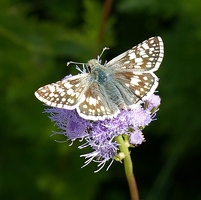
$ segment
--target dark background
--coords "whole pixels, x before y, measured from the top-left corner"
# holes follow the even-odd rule
[[[44,107],[34,96],[34,91],[41,86],[59,80],[69,73],[77,74],[74,65],[66,66],[66,62],[71,60],[79,62],[84,62],[97,56],[105,45],[111,49],[105,52],[102,59],[109,60],[135,45],[150,37],[159,35],[163,38],[165,49],[165,57],[160,69],[156,73],[160,80],[158,91],[162,101],[156,120],[144,130],[146,142],[137,148],[132,149],[132,157],[141,200],[156,200],[201,199],[200,184],[200,175],[201,163],[200,159],[201,147],[201,105],[200,101],[201,93],[201,2],[197,0],[142,0],[121,0],[115,1],[110,5],[111,1],[85,0],[56,0],[42,0],[38,1],[22,0],[1,0],[0,5],[0,114],[0,199],[4,200],[17,199],[79,200],[124,200],[129,199],[129,193],[122,163],[114,162],[108,171],[102,170],[95,174],[96,164],[91,164],[81,170],[84,160],[78,156],[91,150],[78,150],[79,142],[75,142],[72,147],[68,143],[57,143],[54,139],[65,140],[65,137],[50,137],[51,131],[56,129],[46,114],[42,114]]]

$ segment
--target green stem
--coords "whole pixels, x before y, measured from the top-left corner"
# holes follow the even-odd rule
[[[137,186],[134,175],[133,171],[133,167],[132,162],[130,155],[128,142],[124,140],[122,136],[121,135],[117,137],[116,136],[116,140],[118,144],[120,144],[119,148],[122,153],[124,153],[125,157],[124,160],[124,164],[125,172],[129,187],[131,198],[131,200],[139,200],[139,198]]]

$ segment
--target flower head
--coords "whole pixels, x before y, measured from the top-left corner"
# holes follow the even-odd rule
[[[89,146],[92,150],[92,152],[86,154],[80,155],[86,159],[84,166],[88,164],[92,161],[97,162],[100,169],[105,165],[107,161],[111,161],[111,164],[115,158],[120,152],[119,145],[115,139],[120,135],[127,136],[129,145],[131,147],[139,145],[145,140],[142,131],[154,118],[157,110],[160,104],[160,97],[156,95],[152,95],[148,100],[136,104],[128,110],[122,110],[117,117],[111,119],[107,119],[103,121],[92,121],[86,120],[82,118],[77,114],[76,110],[69,110],[58,108],[49,108],[44,111],[50,114],[50,118],[61,131],[56,133],[65,135],[67,139],[73,141],[77,139],[81,139],[85,141],[78,147],[81,149]]]

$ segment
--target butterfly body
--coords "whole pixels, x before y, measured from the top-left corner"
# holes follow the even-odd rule
[[[158,69],[162,61],[164,52],[162,39],[159,37],[153,37],[125,52],[116,57],[104,65],[100,63],[99,59],[92,59],[87,62],[88,72],[82,73],[45,86],[38,89],[35,93],[36,97],[41,101],[50,106],[72,110],[72,109],[76,109],[79,115],[85,119],[94,120],[103,120],[107,118],[112,118],[117,116],[121,109],[128,109],[138,101],[148,97],[153,94],[158,85],[158,78],[153,72]]]
[[[118,81],[114,79],[112,70],[102,65],[98,62],[99,61],[94,59],[89,61],[88,64],[91,69],[91,75],[90,75],[92,79],[91,81],[96,83],[101,90],[102,91],[101,93],[110,101],[114,103],[113,107],[114,106],[121,107],[120,105],[124,104],[124,101],[119,90],[115,84]],[[108,102],[107,100],[106,102]],[[125,108],[125,105],[124,106]]]
[[[95,81],[99,83],[99,84],[103,85],[108,82],[110,81],[111,77],[112,71],[111,71],[99,63],[98,60],[94,59],[88,62],[88,64],[91,70],[91,76],[94,82]]]

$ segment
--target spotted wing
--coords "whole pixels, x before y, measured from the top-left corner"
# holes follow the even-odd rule
[[[140,100],[144,100],[149,98],[154,92],[156,89],[158,85],[158,78],[155,74],[151,73],[136,74],[132,72],[116,72],[113,77],[113,82],[116,86],[120,92],[123,98],[126,105],[129,106],[134,104]]]
[[[80,103],[77,109],[78,114],[82,117],[89,120],[103,120],[107,118],[111,118],[117,116],[117,115],[120,111],[117,106],[117,105],[112,102],[109,98],[105,90],[106,89],[97,83],[99,82],[94,81],[92,82],[91,82],[86,90],[85,90]]]
[[[70,77],[64,79],[55,83],[49,84],[45,86],[40,88],[35,92],[35,96],[41,101],[47,105],[50,106],[59,108],[63,108],[71,110],[75,108],[76,108],[83,96],[84,91],[87,89],[88,82],[90,78],[89,74],[87,73],[82,73],[84,74],[80,74]]]
[[[156,71],[159,67],[163,59],[164,53],[164,46],[161,37],[153,37],[146,40],[129,50],[121,54],[110,61],[105,66],[114,70],[134,70],[138,72],[149,71]]]

